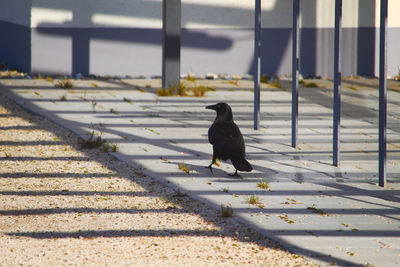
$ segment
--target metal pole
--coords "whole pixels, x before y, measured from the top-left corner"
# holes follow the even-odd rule
[[[163,32],[162,55],[162,87],[167,88],[174,85],[179,82],[180,76],[180,58],[181,36],[181,0],[163,0]]]
[[[335,0],[335,27],[334,50],[334,95],[333,108],[334,112],[333,117],[333,165],[338,167],[340,159],[340,127],[341,105],[341,97],[340,93],[341,79],[341,47],[340,43],[341,39],[342,13],[342,0]]]
[[[254,87],[254,129],[257,130],[259,129],[260,119],[260,80],[261,60],[260,56],[261,52],[261,0],[255,0],[255,14],[254,37],[254,62],[255,66]]]
[[[384,187],[386,182],[387,147],[386,144],[387,110],[387,28],[388,6],[388,0],[381,0],[380,28],[380,47],[379,70],[379,186]]]
[[[298,96],[299,74],[299,43],[298,39],[299,25],[299,0],[293,0],[293,16],[292,39],[292,147],[296,148],[298,137],[297,139],[298,125]]]

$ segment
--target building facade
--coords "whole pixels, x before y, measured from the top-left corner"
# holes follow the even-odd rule
[[[0,46],[0,61],[27,72],[58,74],[85,74],[104,75],[157,76],[161,75],[162,37],[162,0],[0,0],[0,31],[2,35]],[[254,0],[182,0],[181,73],[252,74],[254,70],[253,57],[254,37]],[[379,56],[379,0],[343,0],[342,71],[343,75],[377,76]],[[300,0],[300,70],[303,75],[319,75],[332,77],[333,71],[334,9],[334,0]],[[262,0],[262,73],[266,74],[291,75],[291,46],[292,0]],[[388,76],[394,76],[400,72],[400,17],[396,16],[396,11],[400,10],[400,1],[389,0],[388,59]]]

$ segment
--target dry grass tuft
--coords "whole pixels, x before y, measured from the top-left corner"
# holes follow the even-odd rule
[[[63,79],[65,80],[61,80],[55,83],[55,86],[56,88],[69,89],[73,88],[74,86],[70,79]]]
[[[230,203],[226,205],[222,204],[221,205],[221,216],[224,217],[232,217],[233,215],[233,211],[232,206]]]
[[[183,162],[179,164],[179,169],[183,171],[188,174],[189,174],[190,170],[190,166],[184,164],[186,163]]]

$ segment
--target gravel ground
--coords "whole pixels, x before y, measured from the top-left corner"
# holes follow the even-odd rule
[[[40,117],[27,112],[8,99],[0,95],[0,244],[0,266],[184,266],[225,266],[240,265],[263,266],[310,266],[314,265],[302,257],[285,251],[275,243],[230,218],[222,218],[219,213],[196,201],[184,196],[142,174],[140,170],[118,161],[99,149],[81,149],[76,135]]]

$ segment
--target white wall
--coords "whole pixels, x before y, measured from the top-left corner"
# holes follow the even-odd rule
[[[162,0],[84,0],[32,0],[31,27],[37,27],[43,25],[50,27],[129,27],[162,28]],[[188,28],[252,28],[254,24],[254,0],[182,0],[182,26]],[[360,26],[365,27],[379,26],[379,17],[380,1],[356,0],[343,0],[343,27],[348,28]],[[301,17],[300,21],[301,27],[334,28],[334,0],[301,0]],[[290,28],[292,16],[292,0],[262,0],[262,25],[266,28]],[[389,0],[389,27],[400,27],[400,17],[396,15],[400,9],[400,0]],[[375,6],[375,22],[367,17],[359,18],[358,5],[367,8]],[[22,0],[7,0],[0,3],[6,9],[15,9],[23,3],[30,2]],[[15,11],[10,12],[1,12],[0,18],[5,16],[7,21],[12,21],[27,24],[23,21],[19,21],[19,17],[13,15]]]
[[[162,28],[162,0],[105,0],[32,0],[32,27],[44,26],[49,27],[80,27],[84,28],[99,27],[124,27],[147,28]]]
[[[0,21],[6,29],[9,22],[32,29],[30,34],[19,28],[27,37],[22,40],[17,33],[13,34],[23,42],[31,41],[30,64],[43,70],[54,69],[54,64],[45,65],[44,58],[48,57],[51,63],[55,57],[50,53],[65,55],[57,61],[57,71],[69,73],[73,51],[60,51],[61,47],[77,50],[76,41],[74,47],[72,35],[81,37],[90,29],[90,69],[100,73],[110,70],[105,67],[108,60],[114,60],[116,66],[127,55],[134,55],[135,62],[121,65],[120,70],[133,69],[132,64],[147,70],[144,74],[159,74],[162,19],[162,0],[0,0]],[[182,72],[190,71],[237,72],[248,72],[252,65],[254,10],[254,0],[182,0],[182,25],[187,31],[183,35],[182,60]],[[334,0],[301,0],[300,28],[309,30],[308,41],[302,46],[310,48],[311,57],[305,58],[314,65],[310,73],[315,69],[325,75],[331,73],[331,67],[334,19]],[[343,0],[343,26],[347,33],[344,42],[346,66],[348,72],[356,72],[366,61],[356,62],[364,53],[363,46],[370,37],[358,31],[357,26],[372,30],[379,27],[380,0]],[[292,8],[293,0],[262,0],[262,25],[266,31],[264,43],[268,42],[273,45],[267,48],[272,56],[277,55],[276,48],[281,51],[273,64],[278,66],[271,70],[286,74],[290,68],[291,45],[290,32],[292,21]],[[397,74],[397,65],[400,65],[400,53],[397,49],[400,45],[400,16],[396,16],[400,8],[400,0],[389,0],[389,72]],[[103,51],[114,50],[119,51],[119,55],[105,55]],[[378,50],[378,42],[364,54],[372,54],[373,49]],[[128,38],[119,31],[127,28],[136,30],[128,31]],[[6,48],[17,42],[10,39],[7,45],[1,46]],[[208,64],[217,58],[223,63]],[[113,31],[105,34],[103,29],[109,29]],[[138,33],[132,39],[131,32]],[[371,40],[378,41],[378,35]],[[113,70],[120,72],[114,65]]]

